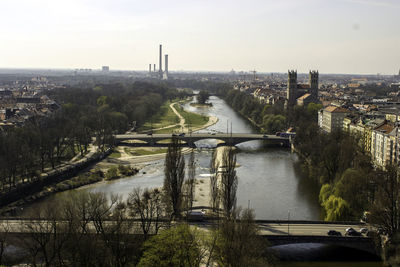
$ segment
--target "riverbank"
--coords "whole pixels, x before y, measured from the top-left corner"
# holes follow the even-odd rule
[[[44,185],[38,190],[33,190],[29,194],[25,194],[24,197],[12,202],[0,209],[0,214],[13,214],[18,208],[49,196],[56,193],[69,190],[112,179],[104,179],[107,171],[118,166],[124,166],[135,170],[135,174],[146,165],[152,162],[165,159],[166,149],[152,148],[139,148],[144,155],[133,155],[127,150],[130,149],[135,150],[134,148],[121,146],[115,148],[112,154],[109,150],[106,155],[111,154],[109,157],[102,157],[104,159],[97,162],[91,161],[93,165],[83,173],[78,175],[74,172],[68,176],[49,184]],[[178,116],[179,120],[179,124],[184,132],[202,130],[218,122],[218,118],[214,116],[209,116],[207,122],[202,125],[190,128],[186,126],[185,119],[174,107],[177,102],[170,104],[172,112]],[[191,152],[191,148],[183,148],[182,153],[187,154]],[[113,177],[113,180],[123,178],[128,176],[118,175],[120,176]],[[162,151],[162,153],[153,153],[153,149]],[[174,125],[166,125],[163,127],[168,128],[176,126]],[[171,117],[171,113],[167,115]]]
[[[212,107],[212,103],[198,104],[200,103],[190,103],[191,106],[201,108],[205,108]]]
[[[99,179],[93,176],[88,179],[80,179],[78,174],[86,169],[91,169],[92,165],[108,156],[111,152],[111,148],[101,153],[92,151],[83,158],[73,163],[71,163],[66,166],[54,169],[52,172],[40,175],[43,177],[29,184],[24,184],[12,191],[8,192],[8,194],[1,196],[1,202],[2,206],[0,209],[0,215],[9,214],[13,214],[19,207],[35,201],[57,192],[68,190],[71,188],[75,188],[98,181]]]
[[[119,164],[128,165],[143,164],[154,161],[160,160],[165,158],[166,150],[164,150],[157,148],[147,148],[143,147],[135,148],[120,146],[114,149],[119,153],[120,153],[120,157],[115,158],[111,159],[107,158],[100,164],[99,163],[101,169],[112,164]],[[172,111],[176,114],[179,119],[179,124],[168,125],[161,128],[154,130],[171,130],[171,133],[178,128],[180,133],[187,133],[194,132],[205,129],[215,124],[219,121],[218,117],[214,116],[208,116],[208,121],[202,125],[189,125],[186,121],[185,117],[174,107],[179,102],[174,102],[169,105]],[[183,148],[181,153],[185,154],[190,153],[191,149],[189,148]],[[139,152],[145,155],[132,155],[136,151],[141,151]],[[161,153],[152,153],[157,150],[161,150]],[[189,114],[193,112],[186,112],[185,110],[185,114]],[[199,114],[196,114],[204,117],[206,117]]]

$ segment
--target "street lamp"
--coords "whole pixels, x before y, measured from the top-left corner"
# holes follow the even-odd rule
[[[290,235],[289,231],[289,227],[290,223],[289,225],[290,215],[290,210],[288,210],[288,232],[287,230],[288,234],[289,235]]]

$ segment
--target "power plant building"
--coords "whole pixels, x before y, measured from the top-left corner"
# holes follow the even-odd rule
[[[155,78],[163,79],[167,80],[168,78],[168,56],[167,54],[163,55],[165,56],[165,67],[163,72],[162,63],[162,44],[160,44],[159,47],[159,67],[157,72],[156,68],[156,64],[154,64],[153,73],[151,70],[151,64],[149,64],[149,76]]]

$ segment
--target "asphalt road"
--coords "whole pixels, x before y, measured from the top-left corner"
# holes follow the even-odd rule
[[[289,228],[287,223],[258,223],[260,230],[260,234],[265,235],[288,235],[288,233],[291,235],[323,236],[326,236],[329,230],[335,230],[341,232],[344,237],[345,229],[351,227],[358,231],[362,228],[364,228],[367,226],[360,224],[361,225],[325,224],[289,224]],[[0,232],[6,231],[11,232],[17,233],[20,232],[29,231],[29,227],[26,226],[32,222],[31,220],[0,220]],[[203,222],[192,222],[189,224],[198,226],[202,228],[208,228],[212,226],[215,222],[209,222],[205,221]]]
[[[263,134],[256,134],[238,133],[234,133],[230,134],[222,133],[213,134],[207,133],[194,133],[190,134],[186,134],[183,136],[176,136],[183,139],[192,137],[195,138],[231,138],[229,137],[238,138],[251,138],[263,140],[273,139],[286,140],[285,138],[279,137],[275,135],[266,135],[266,137],[265,138]],[[166,138],[171,138],[173,134],[155,134],[151,135],[143,134],[124,134],[120,135],[116,135],[115,138],[118,140],[136,139],[134,138],[143,139],[150,139],[155,138],[153,139]]]

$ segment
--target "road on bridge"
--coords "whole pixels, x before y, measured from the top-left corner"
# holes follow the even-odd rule
[[[165,146],[166,142],[160,143],[158,142],[168,140],[176,138],[184,142],[183,145],[194,146],[194,143],[201,140],[212,139],[220,140],[221,141],[228,145],[236,145],[240,143],[249,141],[258,140],[262,140],[268,143],[273,144],[287,145],[290,139],[274,135],[239,133],[225,134],[227,133],[220,133],[216,134],[212,133],[195,133],[185,134],[181,133],[182,134],[129,134],[115,135],[116,142],[120,144],[140,146],[143,144],[139,143],[121,143],[121,142],[133,140],[142,141],[144,146]]]
[[[350,225],[336,224],[299,224],[277,223],[259,223],[260,234],[265,235],[288,235],[288,230],[290,235],[309,235],[322,236],[327,235],[328,230],[334,230],[340,232],[344,237],[346,228],[353,228],[358,231],[362,228],[365,228],[365,225],[359,224],[361,225],[348,224]]]
[[[345,229],[351,227],[357,230],[366,226],[363,224],[337,224],[301,223],[282,223],[257,223],[261,235],[295,235],[318,236],[326,236],[329,230],[335,230],[341,232],[344,237]],[[0,232],[7,228],[7,232],[18,233],[29,231],[29,227],[26,226],[32,223],[37,223],[33,220],[20,220],[17,219],[13,220],[0,220]],[[202,221],[198,222],[191,222],[190,225],[195,225],[201,227],[209,228],[217,222],[214,221]]]

